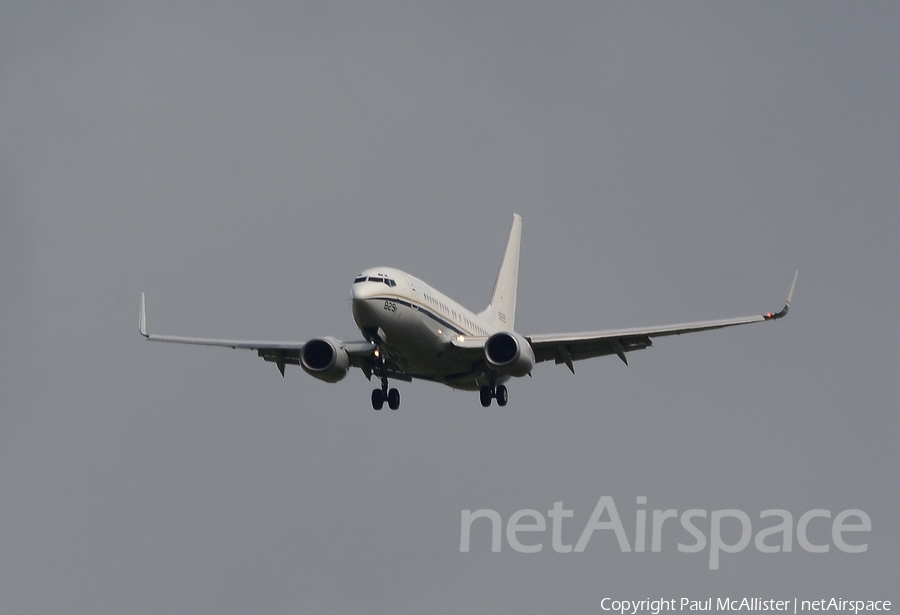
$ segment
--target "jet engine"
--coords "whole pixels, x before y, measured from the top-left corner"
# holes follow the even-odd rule
[[[349,356],[338,340],[332,337],[311,339],[303,345],[300,355],[300,363],[303,370],[310,375],[325,382],[334,383],[344,379],[349,369]]]
[[[484,346],[484,352],[487,363],[496,371],[502,374],[517,377],[525,376],[531,373],[535,360],[533,351],[527,340],[519,334],[514,332],[497,332],[490,336]]]

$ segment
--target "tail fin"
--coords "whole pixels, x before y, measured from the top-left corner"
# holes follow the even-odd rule
[[[499,330],[508,331],[514,330],[515,320],[518,271],[522,223],[522,217],[514,213],[513,221],[503,258],[489,305],[478,316]]]

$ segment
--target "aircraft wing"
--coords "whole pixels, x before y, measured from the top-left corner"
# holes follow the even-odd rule
[[[142,336],[150,341],[224,347],[256,350],[259,356],[266,361],[275,362],[284,377],[284,365],[289,364],[300,365],[300,353],[305,343],[301,341],[262,341],[219,339],[150,334],[147,330],[146,321],[145,294],[141,292],[141,300],[139,320],[139,331]],[[366,371],[371,363],[371,356],[376,346],[366,341],[340,342],[341,346],[346,350],[350,358],[351,366],[358,367]]]
[[[574,374],[573,361],[608,355],[616,355],[627,365],[626,352],[642,349],[652,345],[652,338],[690,333],[779,319],[785,316],[788,312],[797,276],[796,272],[785,304],[782,310],[776,313],[768,312],[764,314],[737,318],[705,321],[651,327],[564,334],[550,334],[526,336],[533,349],[536,362],[553,360],[557,364],[565,363]]]

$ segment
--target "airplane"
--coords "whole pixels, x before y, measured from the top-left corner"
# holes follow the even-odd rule
[[[147,332],[145,294],[141,293],[139,333],[149,341],[228,347],[255,350],[265,361],[275,363],[283,378],[286,364],[299,365],[307,374],[331,384],[343,379],[351,367],[359,368],[369,380],[376,376],[381,386],[372,390],[371,407],[380,411],[386,402],[393,411],[400,407],[400,392],[389,385],[391,379],[409,382],[415,379],[437,382],[456,389],[479,391],[481,405],[488,408],[494,399],[500,407],[508,403],[507,380],[531,375],[535,364],[547,361],[566,365],[574,375],[574,361],[614,354],[628,366],[626,353],[652,346],[652,338],[676,335],[781,319],[788,313],[797,277],[796,271],[784,307],[779,311],[744,317],[660,326],[576,333],[523,335],[515,330],[516,301],[522,217],[515,215],[489,304],[482,312],[474,313],[421,280],[398,269],[386,267],[369,268],[356,276],[352,285],[352,314],[364,340],[345,342],[330,336],[311,339],[305,342],[214,339],[151,334]]]

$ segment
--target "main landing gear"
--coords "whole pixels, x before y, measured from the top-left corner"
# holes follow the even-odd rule
[[[482,407],[490,407],[492,399],[496,399],[498,406],[506,406],[508,399],[508,393],[507,389],[504,385],[500,385],[494,388],[490,386],[482,386],[480,390],[480,399]]]

